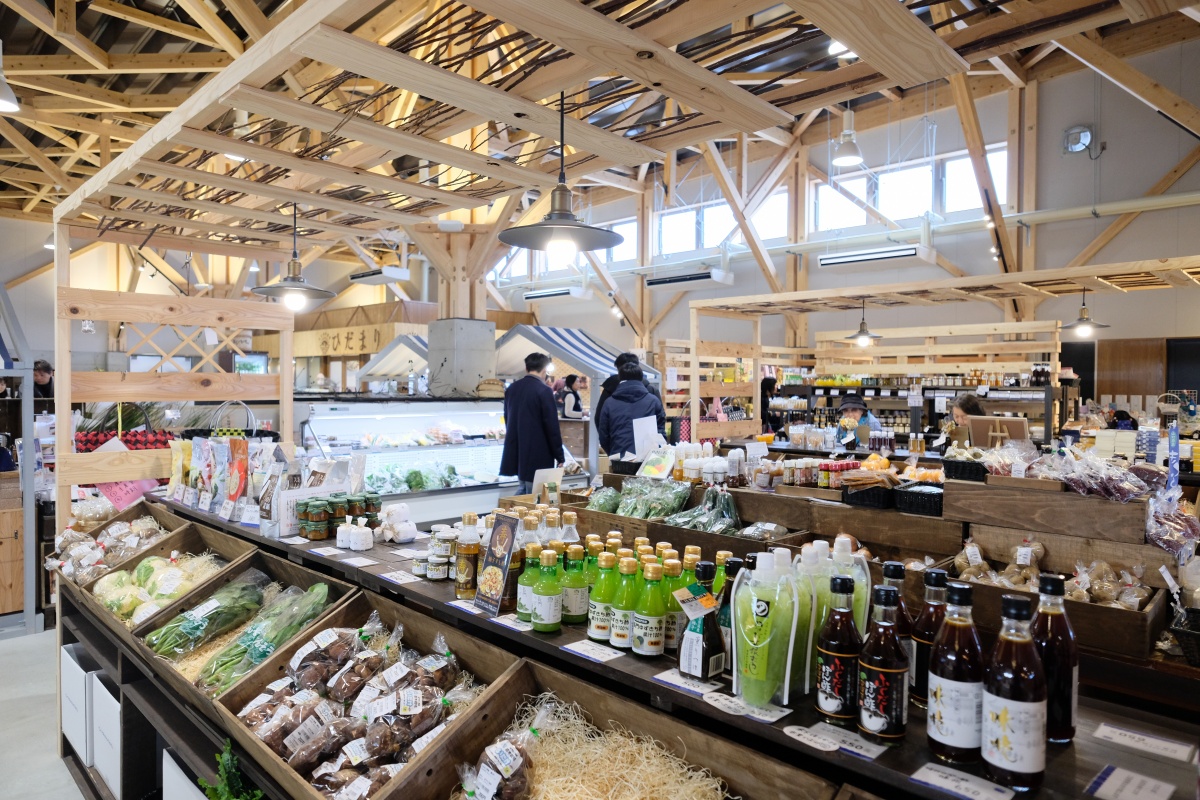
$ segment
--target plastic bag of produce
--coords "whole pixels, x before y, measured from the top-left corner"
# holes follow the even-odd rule
[[[309,689],[324,693],[328,682],[345,664],[366,647],[365,643],[375,636],[385,631],[378,613],[373,611],[362,628],[328,628],[317,633],[296,652],[289,663],[289,674],[295,681],[298,688],[302,690]]]
[[[142,587],[146,587],[152,575],[159,570],[169,568],[171,564],[170,560],[159,556],[150,556],[141,560],[135,569],[133,575],[133,582]]]
[[[536,756],[536,746],[540,733],[553,725],[554,717],[553,708],[555,701],[548,698],[540,703],[533,722],[528,728],[504,733],[484,749],[476,768],[477,774],[476,793],[480,796],[490,796],[507,800],[525,800],[530,797],[530,772]]]
[[[237,576],[234,580],[218,589],[210,598],[176,617],[146,637],[146,644],[158,655],[173,659],[187,653],[247,621],[257,613],[263,603],[263,590],[270,582],[270,578],[257,569],[249,569]]]
[[[1019,461],[1027,465],[1032,463],[1039,458],[1039,452],[1036,446],[1029,440],[1009,440],[999,447],[992,450],[984,451],[981,460],[991,474],[1007,476],[1011,476],[1013,464]]]
[[[322,612],[328,603],[328,585],[319,582],[304,592],[293,585],[260,611],[251,624],[234,642],[215,655],[202,670],[195,685],[210,696],[218,696],[295,635]]]
[[[586,506],[587,510],[598,511],[608,513],[615,513],[621,502],[621,493],[613,487],[603,487],[594,493]]]
[[[108,574],[98,580],[93,587],[93,593],[102,600],[107,595],[128,587],[133,583],[130,573],[124,570],[120,570]]]

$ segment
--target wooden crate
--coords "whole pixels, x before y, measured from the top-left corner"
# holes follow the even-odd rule
[[[209,552],[222,556],[230,562],[216,575],[229,571],[240,572],[241,563],[257,550],[253,544],[195,523],[188,523],[182,527],[148,548],[114,566],[112,571],[127,570],[131,572],[146,558],[153,556],[170,558],[172,553],[197,555]],[[92,591],[96,581],[78,587],[78,602],[84,606],[116,636],[128,645],[133,646],[134,637],[131,629],[100,603]],[[184,603],[192,593],[187,594],[179,600]],[[201,586],[192,591],[199,591]]]
[[[1143,659],[1153,654],[1155,643],[1167,624],[1168,594],[1165,590],[1157,589],[1141,611],[1134,611],[1069,600],[1065,600],[1065,608],[1080,647],[1133,658]],[[1038,594],[976,583],[972,583],[973,593],[973,617],[980,630],[995,634],[1000,628],[1001,597],[1005,594],[1027,594],[1036,607]],[[957,574],[951,560],[938,565],[953,576]],[[1004,565],[991,561],[994,567],[1002,570]]]
[[[850,784],[844,784],[834,800],[883,800],[877,796]]]
[[[83,529],[95,536],[112,523],[118,521],[131,522],[135,519],[148,515],[154,517],[162,527],[170,531],[177,530],[186,524],[187,520],[173,513],[160,503],[152,503],[142,499],[105,521],[98,523],[90,528]]]
[[[985,478],[985,484],[990,485],[1045,492],[1062,492],[1067,490],[1066,484],[1061,481],[1035,478],[1018,478],[1007,476],[988,474]]]
[[[1142,500],[1124,504],[1095,496],[1084,496],[1072,491],[1059,493],[963,481],[947,481],[945,485],[943,519],[984,525],[1012,528],[1136,544],[1144,543],[1148,504]]]
[[[1128,570],[1136,564],[1144,564],[1143,581],[1154,588],[1166,588],[1167,584],[1159,571],[1164,565],[1172,576],[1177,576],[1176,562],[1173,556],[1155,545],[1145,544],[1132,544],[1080,537],[971,524],[968,533],[981,548],[986,557],[1005,562],[1011,549],[1029,539],[1039,541],[1047,550],[1039,565],[1044,569],[1069,575],[1074,573],[1077,560],[1089,565],[1096,560],[1105,560],[1119,573],[1123,569]]]
[[[562,701],[578,703],[598,727],[606,728],[616,723],[636,734],[653,736],[670,750],[692,764],[705,767],[728,783],[730,795],[758,799],[786,797],[796,800],[832,800],[838,786],[812,774],[715,735],[700,727],[687,725],[662,712],[647,707],[540,664],[525,659],[509,672],[463,716],[471,723],[449,729],[438,739],[438,746],[422,751],[419,769],[407,768],[374,800],[405,797],[446,798],[459,782],[454,766],[462,762],[476,764],[483,750],[508,728],[518,703],[551,690]]]
[[[530,494],[498,498],[498,507],[507,510],[517,506],[523,506],[531,508],[541,501]],[[561,508],[582,502],[586,503],[588,496],[576,493],[560,491],[560,501],[557,507]]]
[[[215,592],[251,568],[260,570],[284,587],[294,585],[304,590],[318,583],[324,583],[329,586],[328,606],[305,630],[313,629],[359,590],[351,584],[310,570],[272,555],[256,551],[241,561],[235,569],[222,572],[205,582],[186,597],[168,606],[133,630],[134,646],[157,674],[179,695],[212,720],[219,721],[213,701],[183,677],[170,660],[157,656],[145,643],[145,637],[181,613],[196,606]],[[246,681],[250,681],[265,666],[261,664],[228,690],[233,691]],[[303,632],[294,638],[304,637]]]
[[[491,717],[503,718],[499,725],[506,725],[518,700],[498,690],[509,670],[515,670],[518,660],[515,656],[425,615],[372,593],[359,593],[270,657],[256,670],[232,688],[213,704],[221,725],[294,799],[324,800],[323,796],[271,749],[265,746],[236,715],[271,682],[286,675],[288,663],[296,652],[319,630],[342,627],[358,628],[364,624],[372,611],[377,611],[382,621],[391,629],[398,623],[404,625],[404,644],[423,653],[434,652],[433,641],[440,632],[463,668],[490,686],[469,711],[447,725],[436,741],[438,746],[426,748],[372,799],[407,796],[428,797],[448,796],[451,785],[440,796],[423,792],[413,794],[411,786],[427,786],[427,770],[436,773],[448,768],[454,783],[458,780],[454,763],[444,763],[438,755],[444,751],[444,743],[453,740],[473,740],[470,732],[490,722]]]
[[[779,486],[776,491],[776,495],[787,497],[795,497],[809,499],[818,499],[833,502],[841,502],[842,494],[840,489],[834,489],[800,486]]]

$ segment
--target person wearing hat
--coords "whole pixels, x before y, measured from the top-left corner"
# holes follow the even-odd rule
[[[882,431],[882,426],[878,419],[871,413],[862,397],[855,393],[851,393],[844,396],[840,403],[839,410],[843,417],[847,417],[860,424],[868,424],[871,431]]]

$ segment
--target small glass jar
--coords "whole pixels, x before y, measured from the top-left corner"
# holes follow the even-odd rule
[[[429,560],[430,556],[426,552],[414,558],[413,563],[413,567],[412,571],[414,575],[424,577],[427,575]]]
[[[368,514],[378,514],[382,512],[382,501],[380,493],[369,492],[364,495],[366,510]]]
[[[306,499],[297,500],[295,506],[296,507],[297,519],[301,523],[309,521],[308,510],[309,503],[310,501]]]
[[[301,536],[306,539],[313,541],[322,541],[329,538],[329,531],[327,523],[309,521],[301,525]]]
[[[428,560],[427,572],[425,576],[430,581],[446,580],[449,576],[449,559],[439,555],[431,555]]]
[[[321,500],[309,501],[307,512],[307,518],[310,523],[321,523],[327,528],[330,517],[329,504],[325,501]]]
[[[373,531],[378,530],[382,525],[381,521],[377,513],[369,513],[366,518],[366,526]]]
[[[352,517],[365,516],[367,512],[365,498],[361,493],[347,496],[347,511]]]
[[[345,496],[331,496],[328,501],[330,518],[337,520],[341,520],[348,516],[348,505]]]
[[[819,467],[817,487],[822,488],[830,488],[831,471],[830,466],[831,466],[830,462],[825,461],[820,463]]]
[[[449,559],[453,553],[455,544],[457,540],[457,533],[451,530],[446,530],[438,533],[431,539],[430,550],[430,556],[438,556]]]

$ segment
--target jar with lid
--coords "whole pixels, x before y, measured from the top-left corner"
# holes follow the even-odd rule
[[[364,516],[367,512],[364,494],[354,494],[347,497],[347,509],[349,514],[353,516]]]
[[[831,462],[823,461],[819,463],[818,472],[818,477],[817,486],[820,488],[830,488],[831,472]]]
[[[452,555],[455,543],[457,539],[457,532],[453,530],[442,530],[435,535],[430,541],[430,556],[440,556],[447,559]]]
[[[297,520],[301,523],[309,521],[308,510],[309,500],[303,499],[301,500],[297,500],[295,505],[297,517]]]
[[[328,501],[330,517],[334,519],[339,520],[349,516],[348,511],[348,505],[345,496],[331,496]]]
[[[419,554],[413,561],[412,573],[417,576],[426,577],[430,557],[427,552]]]
[[[322,523],[327,527],[330,516],[330,512],[328,502],[321,500],[315,500],[308,503],[307,515],[308,521],[314,523]]]
[[[701,473],[701,483],[706,486],[712,486],[714,483],[714,474],[715,468],[714,459],[706,459],[702,462]]]
[[[380,493],[369,492],[364,495],[366,510],[368,514],[378,514],[382,512],[382,501]]]
[[[378,530],[382,527],[382,523],[377,513],[369,513],[366,518],[366,524],[368,528],[374,532]]]
[[[785,460],[783,463],[783,485],[788,486],[795,486],[796,462],[795,460]]]
[[[327,539],[329,535],[327,523],[316,523],[310,521],[301,523],[300,534],[303,538],[313,541],[319,541]]]
[[[722,486],[726,486],[728,481],[727,468],[727,464],[723,461],[719,461],[714,468],[713,475],[714,485]]]
[[[446,580],[449,576],[449,559],[443,556],[435,555],[431,555],[428,560],[427,572],[425,577],[431,581]]]

